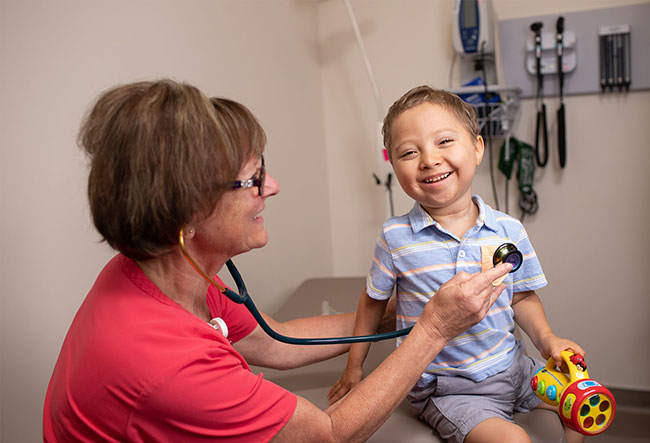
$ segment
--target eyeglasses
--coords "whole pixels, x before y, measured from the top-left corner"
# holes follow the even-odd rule
[[[258,194],[260,197],[263,195],[265,182],[266,172],[264,158],[264,156],[261,156],[261,165],[259,175],[258,177],[253,178],[246,180],[241,180],[235,181],[231,183],[231,189],[246,188],[258,187]]]

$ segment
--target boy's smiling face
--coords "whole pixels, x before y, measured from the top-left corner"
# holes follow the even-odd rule
[[[420,203],[432,216],[458,213],[471,204],[471,184],[477,168],[483,158],[484,146],[482,137],[474,138],[457,117],[451,112],[440,106],[426,102],[405,111],[395,119],[391,133],[392,162],[396,177],[404,191],[412,198]]]

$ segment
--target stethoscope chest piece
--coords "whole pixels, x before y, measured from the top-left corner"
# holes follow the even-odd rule
[[[498,247],[494,254],[493,258],[493,262],[494,266],[495,266],[501,263],[510,263],[513,267],[510,273],[517,271],[521,266],[523,262],[523,256],[513,243],[504,243]]]

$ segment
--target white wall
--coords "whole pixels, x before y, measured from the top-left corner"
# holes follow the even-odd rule
[[[647,142],[650,138],[650,91],[626,94],[573,96],[566,98],[568,133],[568,165],[563,171],[558,166],[555,139],[555,113],[557,98],[547,99],[552,140],[549,166],[537,174],[535,185],[541,206],[537,215],[526,217],[525,224],[551,284],[540,292],[551,324],[557,334],[578,341],[586,350],[592,376],[611,386],[650,390],[650,348],[647,344],[650,339],[650,296],[644,273],[650,268],[650,237],[647,230],[650,219],[650,179],[647,170],[650,158]],[[329,1],[320,4],[326,141],[329,165],[330,199],[334,268],[336,275],[366,275],[373,247],[386,211],[383,189],[374,185],[371,176],[374,165],[369,148],[375,144],[375,100],[342,1]],[[424,83],[448,89],[449,68],[453,55],[451,47],[451,0],[356,0],[352,2],[386,108],[411,87]],[[497,18],[525,17],[644,2],[612,0],[548,1],[494,0]],[[532,144],[534,133],[534,102],[528,99],[521,104],[521,114],[515,136]],[[474,191],[493,204],[487,157],[475,178]],[[413,204],[396,186],[396,214],[408,211]],[[497,188],[503,205],[504,176],[497,172]],[[516,183],[512,182],[510,209],[515,207]]]
[[[104,89],[118,83],[166,75],[195,84],[209,95],[224,95],[244,102],[259,117],[268,134],[267,162],[270,173],[281,183],[281,193],[268,201],[265,217],[271,243],[265,248],[236,260],[261,308],[266,310],[291,293],[307,275],[331,274],[331,247],[328,241],[329,223],[323,131],[316,7],[309,1],[199,0],[99,1],[75,0],[2,0],[0,7],[0,43],[2,160],[0,166],[2,254],[0,268],[1,293],[0,442],[38,441],[41,437],[42,404],[47,383],[65,333],[73,316],[101,267],[114,252],[101,243],[89,220],[85,191],[87,171],[84,158],[74,142],[79,123],[90,102]]]

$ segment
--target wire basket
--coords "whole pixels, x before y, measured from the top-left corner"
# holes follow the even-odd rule
[[[489,97],[486,104],[485,95],[485,90],[483,86],[476,86],[466,87],[453,91],[474,108],[477,116],[480,134],[484,137],[503,138],[511,131],[515,123],[519,108],[519,100],[520,88],[494,85],[488,87],[488,91]]]

